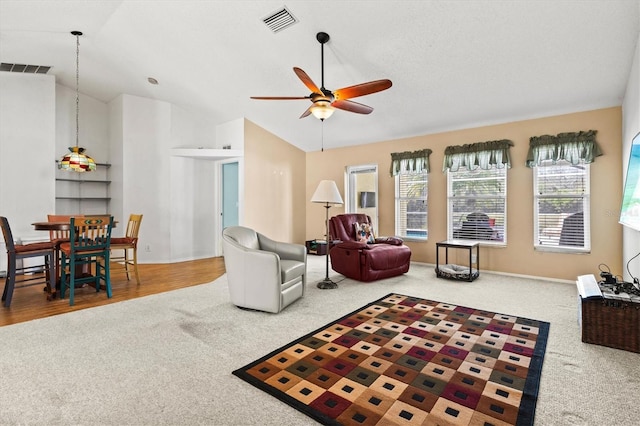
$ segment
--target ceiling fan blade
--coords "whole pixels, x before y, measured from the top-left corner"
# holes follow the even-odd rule
[[[363,114],[370,114],[373,110],[373,108],[363,104],[358,103],[353,101],[345,100],[335,100],[331,105],[336,108],[356,113]]]
[[[310,97],[309,96],[301,97],[256,97],[252,96],[251,99],[262,100],[293,100],[310,99]]]
[[[312,104],[299,118],[301,119],[306,117],[310,115],[311,115],[311,107],[314,105]]]
[[[347,87],[334,91],[334,95],[337,100],[344,100],[352,98],[366,95],[382,91],[387,89],[392,86],[392,82],[387,79],[382,79]]]
[[[301,69],[297,67],[292,68],[296,74],[309,90],[314,93],[322,93],[322,92],[306,73],[306,72]]]

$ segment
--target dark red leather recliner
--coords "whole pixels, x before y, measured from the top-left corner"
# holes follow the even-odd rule
[[[376,242],[372,244],[363,243],[356,240],[355,222],[372,224],[369,215],[359,214],[342,214],[330,218],[329,225],[331,238],[334,242],[329,252],[333,270],[347,277],[360,281],[367,282],[400,275],[409,271],[411,252],[410,248],[404,245],[402,240],[396,237],[376,238]]]

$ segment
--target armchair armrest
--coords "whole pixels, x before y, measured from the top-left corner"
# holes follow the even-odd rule
[[[294,260],[302,262],[306,262],[306,257],[307,251],[305,245],[298,244],[275,241],[259,233],[258,234],[258,238],[261,249],[276,253],[281,259]]]

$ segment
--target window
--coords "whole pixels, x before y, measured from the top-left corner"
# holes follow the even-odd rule
[[[584,253],[590,251],[590,165],[602,152],[596,140],[596,129],[587,131],[571,132],[531,137],[526,165],[533,169],[534,193],[534,249],[541,250]]]
[[[426,170],[420,172],[410,173],[406,172],[400,173],[395,176],[395,205],[396,213],[395,234],[406,239],[425,240],[428,238],[427,202],[428,196],[428,174]]]
[[[429,157],[432,151],[427,148],[416,151],[392,153],[391,158],[390,175],[395,177],[395,234],[404,238],[421,241],[426,241],[428,237],[428,176],[430,169]]]
[[[552,160],[543,160],[534,169],[534,224],[535,248],[540,250],[586,252],[590,250],[589,214],[590,206],[589,188],[590,168],[589,164],[580,164],[573,165],[565,160],[559,160],[554,163]]]
[[[480,241],[484,244],[503,245],[507,240],[506,205],[507,179],[507,170],[511,167],[510,148],[514,143],[509,140],[504,139],[456,146],[450,146],[445,149],[445,157],[442,170],[447,172],[448,188],[448,238]]]
[[[506,244],[506,185],[507,167],[497,168],[493,167],[486,170],[480,169],[470,170],[461,168],[456,171],[448,170],[448,238],[481,241],[488,244]]]

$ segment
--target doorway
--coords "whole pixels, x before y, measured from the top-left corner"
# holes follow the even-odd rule
[[[222,163],[222,202],[221,216],[222,229],[223,229],[229,226],[235,226],[239,225],[239,163],[237,162]]]
[[[377,188],[378,176],[378,168],[377,164],[364,164],[366,165],[347,166],[345,180],[345,197],[346,201],[345,208],[345,213],[358,213],[365,214],[370,216],[374,226],[378,226],[378,192]]]

